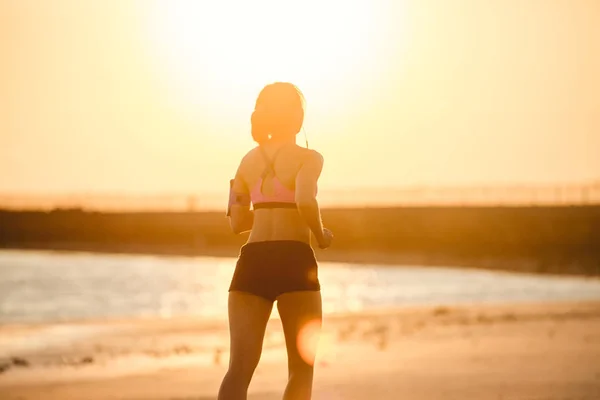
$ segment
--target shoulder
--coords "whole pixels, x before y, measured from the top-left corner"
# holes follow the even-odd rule
[[[314,150],[310,149],[303,149],[304,154],[303,154],[301,166],[301,170],[312,175],[320,175],[322,171],[324,163],[324,158],[322,154]]]
[[[255,155],[257,151],[258,147],[254,147],[253,149],[249,150],[246,154],[242,156],[239,166],[242,167],[242,166],[247,164],[255,159]]]
[[[259,151],[259,147],[257,146],[248,151],[242,158],[242,161],[246,161],[253,158],[258,151]]]
[[[322,154],[315,150],[311,149],[303,149],[304,153],[303,158],[304,162],[307,163],[314,164],[322,166],[324,163],[324,158]]]

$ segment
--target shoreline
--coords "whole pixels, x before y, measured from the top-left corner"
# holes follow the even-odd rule
[[[325,316],[317,360],[314,393],[315,399],[396,399],[431,400],[446,397],[473,400],[505,398],[510,399],[540,398],[551,400],[577,399],[592,400],[600,393],[600,365],[594,361],[600,357],[600,302],[559,302],[445,306],[413,306]],[[228,357],[227,323],[206,321],[193,318],[178,318],[174,320],[153,320],[89,321],[65,325],[52,323],[34,327],[0,326],[0,348],[6,356],[0,359],[0,366],[10,364],[0,375],[0,398],[8,400],[50,399],[125,400],[212,399],[226,369]],[[251,386],[249,400],[269,400],[280,398],[286,379],[285,347],[280,321],[274,318],[268,323],[263,355]]]
[[[356,251],[336,250],[335,247],[326,250],[314,249],[318,262],[350,263],[364,266],[373,265],[395,267],[401,268],[410,266],[427,267],[440,267],[540,274],[547,275],[596,277],[600,276],[600,263],[594,258],[575,260],[553,260],[530,257],[513,258],[487,257],[456,257],[441,255],[416,253],[418,254],[361,250]],[[104,245],[96,243],[72,242],[32,243],[15,245],[5,244],[0,244],[0,250],[30,251],[45,251],[73,253],[142,255],[163,256],[237,258],[239,253],[239,247],[214,246],[210,247],[198,246],[161,246],[110,244]]]

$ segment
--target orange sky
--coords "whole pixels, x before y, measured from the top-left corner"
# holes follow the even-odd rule
[[[225,189],[241,155],[253,145],[249,132],[249,115],[261,84],[277,79],[294,78],[308,99],[307,126],[311,146],[320,150],[327,159],[321,185],[324,189],[371,186],[581,182],[600,178],[600,2],[593,0],[552,1],[536,0],[428,0],[268,2],[217,2],[89,0],[0,0],[0,192],[213,192]]]

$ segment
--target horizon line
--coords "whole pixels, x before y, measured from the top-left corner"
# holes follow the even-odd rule
[[[363,185],[339,187],[322,187],[320,193],[338,193],[362,190],[403,192],[408,191],[420,190],[443,191],[463,191],[489,189],[493,190],[526,189],[560,189],[564,188],[581,189],[600,189],[600,178],[593,180],[585,181],[542,183],[528,183],[524,182],[481,184],[448,184],[444,185],[422,184],[397,185],[393,186],[373,185]],[[56,196],[131,196],[174,196],[178,197],[185,196],[206,196],[221,195],[228,190],[225,185],[223,190],[200,191],[186,190],[151,190],[131,191],[119,189],[107,190],[91,190],[81,189],[53,191],[55,190],[43,191],[22,190],[6,191],[0,190],[0,197],[29,196],[47,196],[51,197]]]

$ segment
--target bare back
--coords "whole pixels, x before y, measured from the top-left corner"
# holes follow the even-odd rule
[[[303,172],[308,160],[321,156],[317,152],[300,147],[292,143],[269,143],[259,147],[254,148],[243,158],[236,175],[236,191],[249,193],[253,190],[260,190],[263,195],[270,195],[274,193],[276,180],[286,188],[299,194],[304,191],[312,190],[310,186],[316,187],[316,177],[303,179],[307,174]],[[310,243],[310,229],[295,208],[266,208],[254,210],[254,221],[248,242],[279,240],[292,240]],[[271,167],[272,174],[264,175],[265,169]]]

